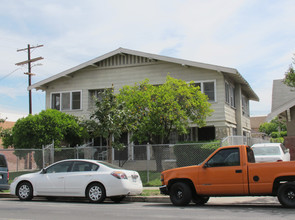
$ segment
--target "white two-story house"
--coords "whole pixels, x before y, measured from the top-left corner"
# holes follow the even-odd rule
[[[200,128],[192,124],[190,134],[185,137],[175,137],[174,141],[185,138],[194,141],[218,139],[233,135],[250,135],[251,128],[249,114],[249,100],[259,101],[257,94],[253,91],[249,84],[236,69],[169,57],[137,51],[121,48],[115,50],[72,68],[41,81],[30,86],[29,89],[41,90],[46,92],[46,108],[56,109],[77,116],[89,117],[94,105],[93,97],[101,90],[114,86],[115,93],[125,85],[130,85],[148,78],[151,84],[158,85],[165,82],[167,74],[175,78],[181,79],[187,82],[194,81],[208,97],[214,111],[211,117],[207,117],[207,127]]]

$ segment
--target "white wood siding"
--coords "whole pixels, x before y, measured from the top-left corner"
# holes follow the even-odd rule
[[[179,64],[171,63],[130,55],[117,55],[97,63],[93,66],[90,66],[70,74],[69,77],[63,77],[51,82],[46,85],[46,108],[51,108],[51,102],[50,94],[54,92],[82,90],[82,109],[73,111],[63,111],[78,116],[84,116],[86,119],[89,115],[91,110],[89,107],[89,90],[94,90],[114,87],[116,93],[125,85],[134,85],[134,83],[138,83],[148,78],[151,84],[163,84],[166,80],[168,73],[172,77],[181,79],[187,82],[194,81],[214,81],[215,83],[216,102],[211,102],[211,107],[214,111],[211,117],[207,118],[207,125],[213,125],[217,127],[225,127],[229,124],[236,125],[236,110],[225,103],[225,79],[223,74],[217,71],[181,65]],[[250,129],[250,118],[242,117],[242,126],[246,129]]]

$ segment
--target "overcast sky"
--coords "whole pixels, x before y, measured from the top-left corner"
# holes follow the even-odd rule
[[[0,0],[1,5],[0,10],[0,117],[6,117],[12,121],[28,113],[28,95],[27,88],[28,82],[26,74],[27,66],[18,67],[14,64],[27,59],[27,52],[17,52],[18,49],[26,48],[28,44],[32,46],[45,45],[33,51],[32,58],[41,56],[45,59],[35,63],[40,65],[34,66],[32,70],[36,75],[31,78],[34,83],[116,49],[120,47],[184,59],[235,68],[240,72],[260,98],[260,102],[250,102],[250,112],[252,116],[259,115],[267,115],[271,110],[272,80],[277,79],[282,79],[292,60],[295,49],[295,0],[289,0],[145,0],[72,0],[68,1],[54,0]],[[33,114],[37,113],[46,108],[44,92],[33,90]]]

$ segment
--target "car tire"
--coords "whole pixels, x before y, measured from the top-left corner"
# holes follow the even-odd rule
[[[277,197],[278,197],[279,202],[285,207],[290,208],[295,208],[295,182],[289,182],[282,184],[279,188]]]
[[[91,201],[89,202],[97,203],[101,203],[105,200],[106,196],[106,194],[105,189],[103,185],[99,183],[91,183],[87,188],[86,193],[86,197]]]
[[[21,201],[28,201],[32,200],[33,196],[33,188],[31,184],[32,183],[26,182],[23,182],[19,183],[16,190],[16,194]]]
[[[111,200],[116,203],[121,203],[119,202],[123,201],[126,196],[114,196],[109,198],[111,199]]]
[[[196,205],[201,205],[199,206],[206,204],[210,198],[211,197],[206,197],[197,195],[193,197],[192,200]]]
[[[170,199],[174,206],[185,206],[189,204],[192,198],[192,191],[189,185],[183,182],[177,182],[173,184],[170,189]]]

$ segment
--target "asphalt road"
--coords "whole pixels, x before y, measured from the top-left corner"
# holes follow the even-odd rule
[[[283,208],[278,202],[265,202],[261,200],[257,202],[250,203],[241,201],[240,203],[230,200],[224,202],[223,200],[214,200],[203,206],[196,206],[192,204],[185,207],[176,207],[169,203],[132,202],[123,202],[119,204],[107,201],[102,204],[92,204],[84,200],[73,200],[65,201],[61,200],[53,202],[45,200],[35,200],[28,202],[21,202],[15,198],[0,198],[0,220],[7,219],[15,220],[16,219],[40,219],[44,220],[51,219],[57,220],[61,219],[64,220],[68,219],[75,220],[98,219],[117,220],[126,219],[131,220],[135,219],[137,220],[172,219],[227,219],[265,219],[269,220],[278,219],[294,219],[295,209],[289,209]]]

